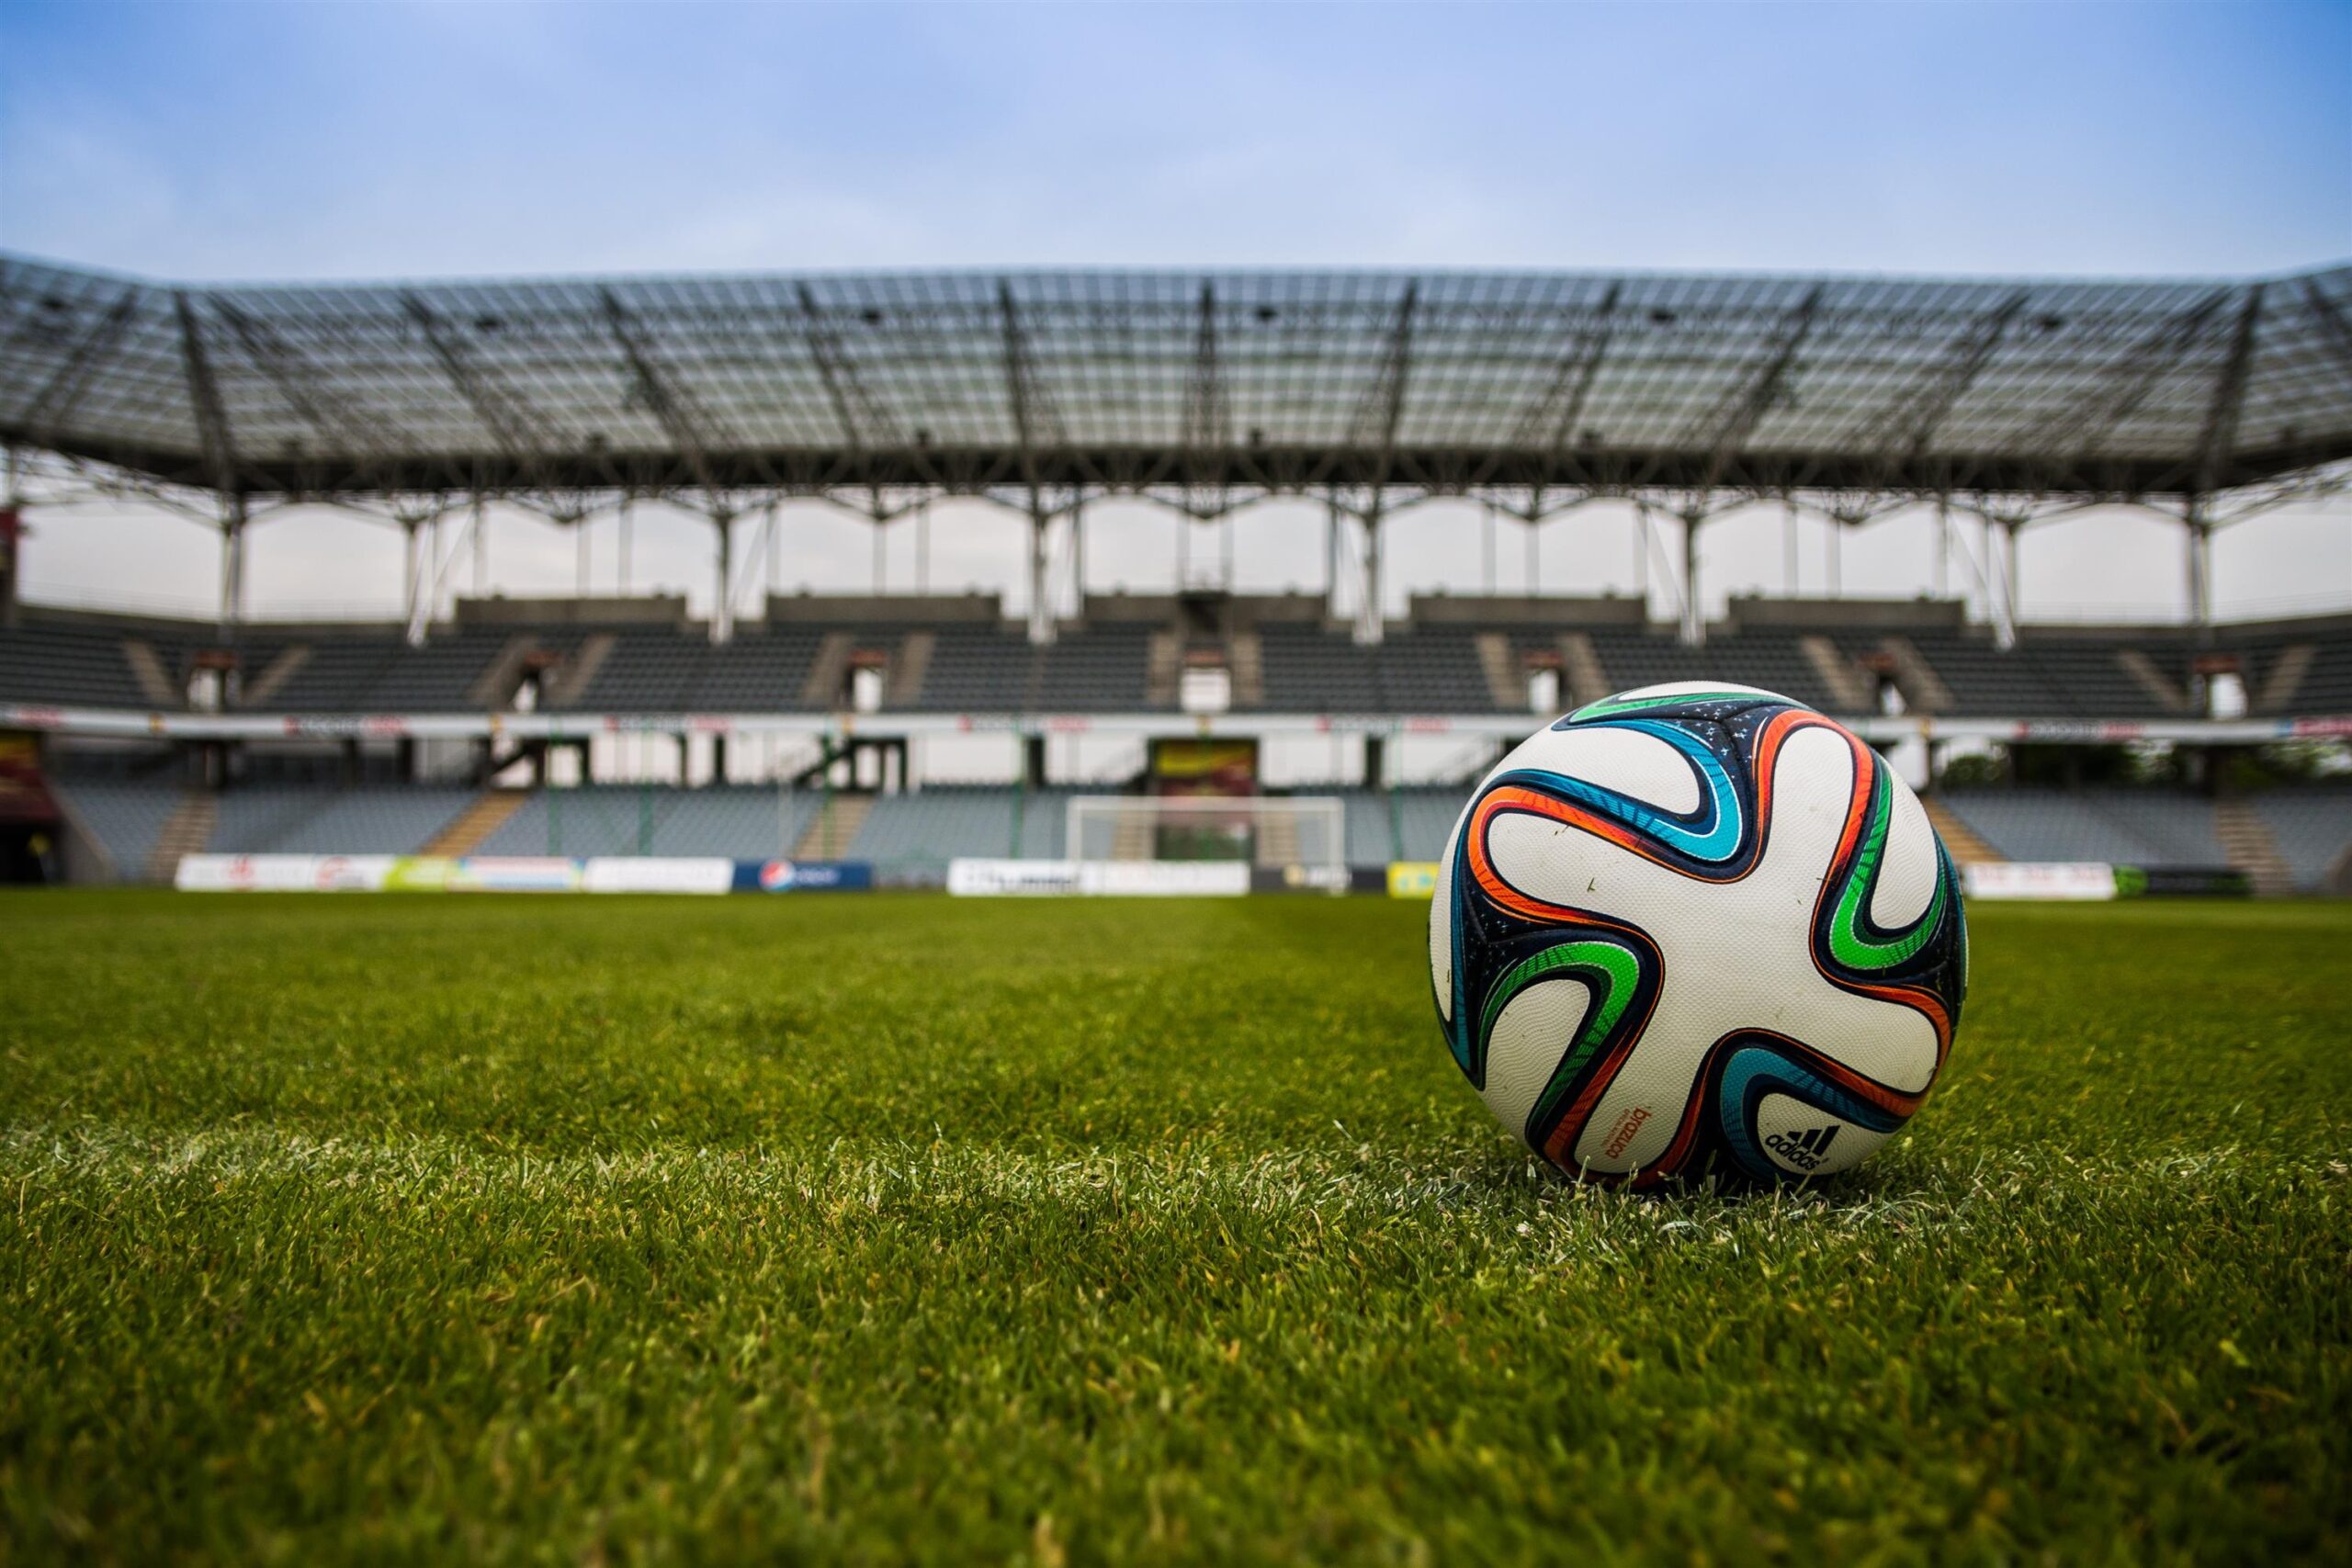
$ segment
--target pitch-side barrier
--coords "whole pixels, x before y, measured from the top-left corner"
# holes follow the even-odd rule
[[[282,854],[204,854],[185,856],[175,872],[175,886],[185,892],[473,892],[713,895],[733,893],[797,893],[865,890],[876,883],[869,863],[730,859],[719,857],[585,857],[488,856],[462,857]]]
[[[739,860],[717,857],[430,856],[202,853],[182,858],[174,886],[190,892],[392,892],[654,894],[696,896],[863,891],[875,888],[942,887],[959,897],[1235,897],[1248,894],[1357,893],[1424,900],[1433,895],[1439,869],[1434,863],[1405,862],[1350,868],[1254,867],[1240,862],[1094,862],[961,858],[921,873],[854,861]],[[2245,874],[2229,868],[2137,868],[2100,863],[1973,863],[1962,871],[1966,895],[1983,900],[2103,901],[2145,895],[2244,897],[2250,891]]]

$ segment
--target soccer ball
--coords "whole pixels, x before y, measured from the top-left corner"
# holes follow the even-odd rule
[[[1957,873],[1916,795],[1858,736],[1791,699],[1752,688],[1694,682],[1642,688],[1587,705],[1528,739],[1486,776],[1454,828],[1439,871],[1429,931],[1433,987],[1442,1030],[1455,1060],[1497,1117],[1555,1167],[1574,1178],[1647,1183],[1711,1171],[1766,1183],[1829,1175],[1865,1158],[1917,1110],[1938,1077],[1958,1020],[1966,983],[1966,936]]]

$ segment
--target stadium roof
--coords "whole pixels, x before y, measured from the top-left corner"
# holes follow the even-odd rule
[[[2352,265],[2259,280],[2002,281],[1728,275],[1064,272],[713,276],[388,285],[173,286],[0,255],[0,441],[118,468],[151,480],[248,494],[363,495],[406,491],[815,491],[850,487],[1188,486],[1279,491],[1350,485],[1722,491],[1994,491],[2120,497],[2212,493],[2352,457]]]

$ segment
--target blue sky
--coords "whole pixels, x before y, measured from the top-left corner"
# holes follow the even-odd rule
[[[1944,273],[2265,273],[2352,258],[2352,5],[1080,6],[34,4],[0,0],[0,247],[180,279],[1011,265],[1311,265],[1823,269]],[[184,523],[94,510],[38,536],[26,562],[32,592],[119,589],[202,602],[212,570],[210,540]],[[2179,554],[2150,524],[2116,518],[2029,535],[2028,603],[2145,606],[2179,598]],[[257,536],[253,577],[262,603],[390,599],[398,546],[386,529],[325,517]],[[2341,507],[2225,535],[2217,570],[2224,606],[2352,592],[2352,530]],[[1236,550],[1245,587],[1317,581],[1317,531],[1275,506],[1243,520]],[[1546,589],[1626,588],[1634,571],[1622,518],[1547,534]],[[1164,515],[1106,506],[1094,558],[1102,582],[1165,583],[1174,557]],[[1849,590],[1910,592],[1928,581],[1925,525],[1916,518],[1870,530],[1845,553]],[[1398,525],[1394,586],[1477,586],[1460,517]],[[572,579],[570,542],[522,517],[501,523],[492,580],[515,592],[560,592]],[[943,533],[937,583],[1005,583],[1018,573],[1015,530],[978,513]],[[869,559],[861,531],[813,513],[796,522],[787,580],[862,586]],[[1708,576],[1718,587],[1781,585],[1778,523],[1758,517],[1709,535]],[[646,523],[635,581],[703,584],[707,532]],[[1826,540],[1805,538],[1805,587],[1818,588]],[[1505,541],[1503,587],[1519,584],[1517,540]],[[610,539],[598,539],[597,585],[611,581]]]
[[[0,4],[0,232],[10,248],[139,271],[200,277],[1009,264],[1390,264],[2133,273],[2278,270],[2352,254],[2352,6],[1044,6],[24,4]]]

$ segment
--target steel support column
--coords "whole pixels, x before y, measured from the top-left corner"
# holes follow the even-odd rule
[[[1525,560],[1526,591],[1531,599],[1540,592],[1540,531],[1542,520],[1537,509],[1532,505],[1526,521]]]
[[[2005,520],[1998,523],[1997,547],[1991,531],[1997,525],[1988,517],[1986,548],[1990,569],[1996,646],[2004,650],[2013,649],[2016,645],[2019,584],[2018,538],[2019,523]]]
[[[233,493],[223,500],[221,577],[219,629],[224,640],[233,637],[243,622],[245,603],[247,503],[243,495]]]
[[[413,646],[421,640],[419,607],[422,592],[422,532],[425,520],[422,518],[403,518],[401,525],[404,535],[403,565],[402,619],[407,639]]]
[[[917,503],[915,517],[915,590],[918,594],[927,593],[929,589],[930,547],[930,501],[927,497]]]
[[[712,520],[716,533],[716,587],[713,611],[709,629],[709,639],[715,646],[730,642],[733,633],[732,579],[732,514],[723,510],[712,513]]]
[[[1357,609],[1355,640],[1362,645],[1377,645],[1384,636],[1382,567],[1382,492],[1375,487],[1363,519],[1363,549],[1361,588],[1362,598]]]
[[[591,592],[592,570],[591,542],[587,516],[583,514],[573,520],[576,558],[576,597],[585,599]]]
[[[625,597],[630,592],[632,585],[633,499],[624,495],[618,509],[616,551],[616,583],[618,594]]]
[[[1337,494],[1328,499],[1325,536],[1326,623],[1336,623],[1339,617],[1339,597],[1341,542],[1340,536],[1341,514]]]
[[[1683,514],[1682,521],[1684,525],[1681,600],[1682,612],[1679,639],[1684,646],[1696,648],[1703,646],[1705,638],[1704,613],[1702,600],[1698,546],[1702,515],[1695,510]]]
[[[1634,502],[1633,514],[1633,539],[1635,595],[1643,602],[1645,620],[1648,618],[1648,604],[1650,582],[1651,536],[1646,502],[1638,499]]]
[[[473,590],[477,598],[486,595],[488,589],[488,557],[486,502],[478,494],[474,501],[471,525]]]
[[[1482,502],[1483,519],[1482,554],[1483,578],[1483,592],[1491,598],[1497,592],[1497,524],[1496,508],[1491,502]]]
[[[1789,597],[1796,597],[1800,591],[1801,571],[1800,563],[1800,513],[1794,500],[1791,498],[1784,506],[1783,524],[1784,592]]]
[[[2191,496],[2186,513],[2188,605],[2190,621],[2200,643],[2211,642],[2212,635],[2211,573],[2211,527],[2203,496]]]
[[[1933,596],[1939,600],[1948,597],[1951,537],[1949,497],[1939,493],[1936,500],[1935,547],[1932,574]]]
[[[782,591],[783,558],[780,501],[772,497],[765,504],[763,526],[766,544],[766,562],[763,573],[764,591],[770,595],[778,595]]]
[[[1075,614],[1083,616],[1087,594],[1084,505],[1082,498],[1074,498],[1069,515],[1072,590]]]
[[[1033,501],[1030,520],[1028,637],[1033,645],[1049,645],[1055,638],[1056,619],[1050,595],[1049,537],[1050,515],[1041,502]]]

